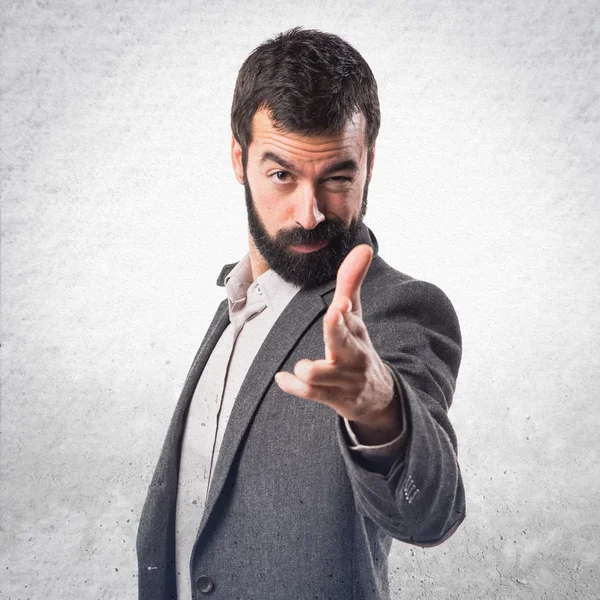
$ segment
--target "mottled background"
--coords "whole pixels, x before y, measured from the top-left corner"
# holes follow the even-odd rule
[[[592,599],[600,593],[599,352],[600,331],[599,96],[600,6],[596,0],[323,2],[147,1],[2,1],[2,351],[0,596],[9,600],[136,599],[135,531],[146,488],[187,369],[223,292],[214,283],[223,263],[238,260],[245,250],[245,207],[229,163],[229,108],[237,69],[253,47],[275,33],[299,24],[336,32],[355,45],[369,62],[379,82],[383,117],[367,222],[378,236],[382,256],[400,270],[438,284],[453,300],[464,330],[464,360],[451,417],[457,430],[468,499],[468,520],[448,542],[430,550],[394,543],[389,567],[394,598]]]

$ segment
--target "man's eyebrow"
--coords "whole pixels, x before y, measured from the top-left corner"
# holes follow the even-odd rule
[[[278,164],[284,168],[290,171],[296,171],[294,165],[284,159],[273,152],[267,151],[263,153],[260,163],[263,163],[269,160]]]
[[[350,171],[354,173],[360,170],[357,162],[353,159],[345,159],[329,166],[323,171],[322,176],[328,175],[334,172],[341,171]],[[297,171],[293,164],[283,158],[275,153],[270,151],[263,152],[260,163],[263,163],[269,160],[278,164],[289,171],[295,172]]]
[[[339,171],[350,171],[354,173],[359,171],[359,167],[357,163],[354,159],[346,159],[333,164],[326,168],[322,174],[323,175],[327,175]]]

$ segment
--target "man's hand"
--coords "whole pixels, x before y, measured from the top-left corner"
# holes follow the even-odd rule
[[[294,373],[278,372],[274,378],[284,392],[306,399],[321,402],[330,406],[340,415],[353,422],[353,428],[360,442],[367,445],[383,444],[397,437],[402,429],[402,414],[400,402],[394,398],[394,386],[392,376],[373,347],[363,320],[360,298],[360,289],[371,262],[373,254],[371,247],[363,244],[354,248],[346,257],[338,271],[334,298],[323,320],[325,359],[312,361],[304,359],[295,364]]]

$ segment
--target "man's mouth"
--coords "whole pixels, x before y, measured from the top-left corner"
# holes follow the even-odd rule
[[[329,239],[324,241],[311,243],[307,244],[297,245],[290,245],[289,248],[297,252],[304,253],[308,253],[317,251],[325,247],[329,244]]]

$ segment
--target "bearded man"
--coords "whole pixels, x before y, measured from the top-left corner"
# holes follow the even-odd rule
[[[462,355],[459,324],[451,303],[439,288],[396,271],[379,256],[376,237],[363,223],[380,119],[376,81],[368,65],[355,49],[336,35],[296,28],[258,45],[242,65],[236,83],[231,114],[233,170],[244,189],[248,215],[249,251],[239,262],[224,266],[217,282],[226,292],[191,367],[173,417],[149,490],[138,529],[139,600],[200,599],[382,600],[390,598],[387,561],[392,539],[420,546],[438,545],[453,533],[465,517],[464,489],[458,464],[456,438],[447,416]]]

